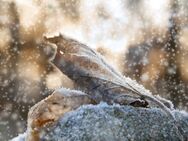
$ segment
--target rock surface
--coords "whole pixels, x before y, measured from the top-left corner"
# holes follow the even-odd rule
[[[106,103],[102,103],[96,106],[92,105],[83,106],[74,111],[70,112],[60,119],[56,125],[43,132],[41,140],[52,141],[126,141],[130,140],[139,141],[145,141],[149,140],[156,141],[163,141],[161,140],[170,141],[180,141],[180,136],[176,126],[175,127],[174,121],[167,116],[163,111],[157,108],[151,108],[153,109],[145,108],[137,108],[130,106],[110,105],[104,104]],[[183,135],[185,139],[188,138],[188,114],[184,112],[174,111],[179,124],[183,130],[184,134]],[[18,137],[17,140],[15,139],[12,141],[19,141]],[[22,138],[20,141],[23,141],[23,135]]]

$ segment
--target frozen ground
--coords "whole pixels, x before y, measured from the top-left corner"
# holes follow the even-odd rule
[[[129,106],[111,105],[111,106],[104,103],[100,103],[99,105],[95,106],[91,105],[83,106],[75,111],[69,113],[60,119],[56,126],[45,131],[43,133],[41,136],[41,140],[48,141],[94,141],[98,140],[101,141],[117,141],[122,140],[126,141],[130,140],[139,141],[144,141],[148,140],[159,141],[163,140],[168,141],[179,141],[181,137],[180,136],[176,126],[175,125],[173,120],[168,117],[159,109],[155,108],[151,109],[141,108],[136,108]],[[183,130],[183,136],[188,139],[188,114],[184,112],[174,111],[179,124]],[[20,136],[11,141],[24,141],[23,135]]]

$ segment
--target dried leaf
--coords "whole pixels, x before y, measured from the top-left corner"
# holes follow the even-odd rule
[[[81,106],[87,104],[95,104],[95,103],[90,97],[90,96],[82,92],[74,90],[64,89],[66,88],[62,88],[58,90],[57,90],[54,92],[49,96],[43,100],[36,104],[29,110],[28,119],[28,124],[27,137],[27,141],[39,141],[39,137],[41,132],[43,128],[50,127],[56,123],[59,119],[61,117],[66,113],[76,109]]]
[[[121,99],[124,99],[124,104],[133,104],[133,106],[136,101],[136,105],[141,106],[146,106],[148,101],[150,103],[155,103],[158,107],[162,108],[166,113],[174,118],[174,117],[170,110],[159,100],[155,97],[147,90],[141,85],[140,85],[135,81],[129,78],[123,76],[110,66],[106,62],[101,55],[96,52],[87,46],[77,41],[62,35],[58,36],[50,37],[44,37],[48,42],[56,44],[57,48],[57,52],[52,62],[52,63],[71,79],[72,79],[79,88],[87,93],[93,97],[97,102],[104,101],[110,103],[120,102],[121,104]]]

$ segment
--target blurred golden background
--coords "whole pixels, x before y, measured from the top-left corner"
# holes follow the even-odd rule
[[[66,76],[61,73],[49,63],[49,59],[55,50],[46,45],[42,40],[43,35],[52,35],[60,32],[64,34],[80,41],[94,48],[102,54],[112,66],[125,75],[137,80],[140,83],[153,92],[173,101],[175,107],[184,110],[188,110],[188,39],[188,0],[110,0],[106,1],[98,0],[93,1],[87,0],[0,0],[0,96],[0,140],[7,140],[26,130],[26,122],[28,109],[33,105],[50,94],[55,89],[62,87],[73,88],[74,84]]]

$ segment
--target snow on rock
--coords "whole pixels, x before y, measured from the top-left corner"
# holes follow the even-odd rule
[[[55,90],[61,94],[63,94],[63,95],[68,97],[68,96],[72,97],[73,95],[77,96],[75,95],[87,95],[85,93],[78,90],[74,90],[67,88],[62,88],[64,87],[61,88],[57,90]]]
[[[157,108],[136,108],[131,106],[109,105],[102,103],[98,104],[100,105],[90,105],[82,106],[76,110],[68,113],[58,121],[56,125],[43,132],[41,140],[50,141],[89,141],[123,141],[130,140],[139,141],[148,140],[159,141],[163,140],[168,141],[180,141],[180,136],[176,126],[174,125],[174,121],[167,116],[163,111]],[[183,134],[184,138],[188,138],[188,113],[179,111],[174,111],[179,124],[183,130]],[[11,141],[23,141],[23,136],[20,136]]]
[[[11,140],[12,141],[25,141],[25,139],[26,133],[22,134],[21,134]]]

